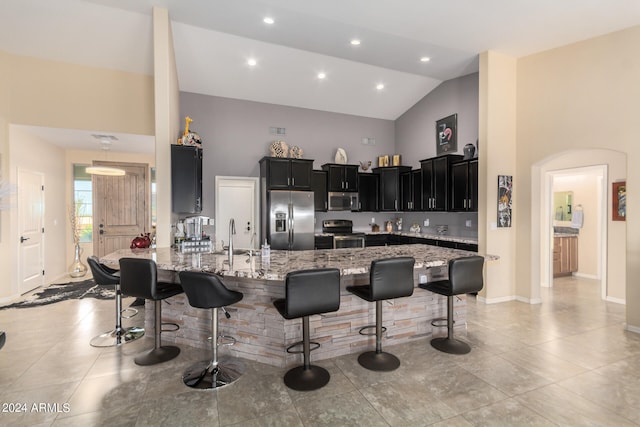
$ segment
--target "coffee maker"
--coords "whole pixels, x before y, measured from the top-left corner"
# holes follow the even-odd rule
[[[212,242],[204,229],[205,226],[210,224],[210,218],[205,216],[195,216],[191,217],[187,217],[182,221],[184,225],[184,240],[176,244],[178,248],[181,252],[206,252],[212,250]]]

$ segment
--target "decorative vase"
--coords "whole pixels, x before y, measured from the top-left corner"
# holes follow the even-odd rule
[[[87,272],[87,266],[81,262],[81,257],[82,249],[79,244],[76,244],[74,251],[74,260],[69,269],[69,274],[72,278],[76,278],[85,276]]]

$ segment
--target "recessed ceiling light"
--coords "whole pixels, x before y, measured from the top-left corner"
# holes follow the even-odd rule
[[[350,41],[351,45],[352,45],[356,46],[361,44],[361,41],[358,39],[354,39]]]
[[[376,89],[379,90],[385,89],[383,88],[385,87],[384,84],[380,83],[376,85]]]
[[[430,58],[428,57],[421,57],[420,60],[422,62],[429,62],[430,60]]]
[[[320,74],[319,72],[317,76],[318,78],[319,79],[324,79],[326,78],[326,74],[324,72],[320,72]]]
[[[265,17],[263,20],[264,23],[269,24],[273,24],[275,22],[273,18],[269,17]]]
[[[248,59],[247,64],[252,67],[257,65],[257,61],[255,59],[251,58],[252,59]]]

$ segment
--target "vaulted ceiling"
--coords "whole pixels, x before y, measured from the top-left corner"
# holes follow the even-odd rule
[[[493,50],[520,57],[640,24],[640,2],[636,0],[439,0],[297,0],[1,0],[0,5],[0,49],[10,53],[153,75],[152,28],[152,7],[157,6],[168,9],[173,31],[180,90],[190,92],[394,120],[443,81],[478,71],[478,53]],[[271,25],[263,21],[265,16],[274,19]],[[252,58],[256,65],[247,65]],[[357,39],[360,45],[350,44]]]

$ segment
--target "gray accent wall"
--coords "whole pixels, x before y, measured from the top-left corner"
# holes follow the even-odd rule
[[[470,142],[475,144],[478,137],[479,74],[475,73],[444,82],[428,94],[395,121],[370,118],[184,92],[180,92],[180,113],[182,118],[188,115],[193,119],[190,128],[199,133],[203,141],[203,215],[214,217],[215,176],[259,176],[258,160],[269,153],[269,144],[275,140],[284,140],[290,146],[297,145],[304,150],[303,158],[314,159],[314,169],[320,169],[322,164],[333,162],[337,148],[345,148],[349,164],[357,164],[361,161],[371,161],[374,167],[380,155],[402,154],[402,164],[418,168],[420,160],[436,156],[435,121],[454,113],[458,113],[458,154],[462,154],[464,145]],[[322,219],[346,218],[354,220],[354,228],[361,230],[370,229],[371,217],[381,226],[386,221],[402,216],[407,228],[414,222],[421,224],[429,217],[431,228],[437,225],[450,225],[450,235],[465,236],[477,236],[477,213],[372,213],[328,212],[316,214],[316,231],[320,231]],[[270,127],[286,127],[286,135],[280,136],[268,133]],[[375,138],[376,144],[372,146],[362,144],[362,137]],[[472,227],[466,227],[466,220],[472,220]]]
[[[194,119],[189,128],[198,133],[203,142],[203,215],[214,217],[214,180],[216,175],[227,176],[259,176],[258,160],[269,153],[269,144],[275,140],[283,140],[290,146],[297,145],[304,150],[303,158],[314,159],[314,169],[320,169],[322,164],[334,162],[336,148],[345,148],[349,164],[357,164],[361,161],[375,161],[379,155],[395,153],[394,121],[370,118],[278,105],[182,92],[180,96],[180,113],[183,120],[186,115]],[[270,127],[286,127],[286,135],[279,136],[268,133]],[[375,138],[376,146],[362,145],[362,137]]]
[[[435,122],[454,113],[458,114],[457,121],[458,135],[457,152],[450,154],[463,154],[463,146],[469,143],[476,144],[478,138],[479,118],[479,73],[475,73],[465,76],[450,80],[444,82],[424,97],[395,121],[395,132],[396,150],[402,154],[404,164],[415,168],[419,167],[419,160],[437,156],[436,143]]]

